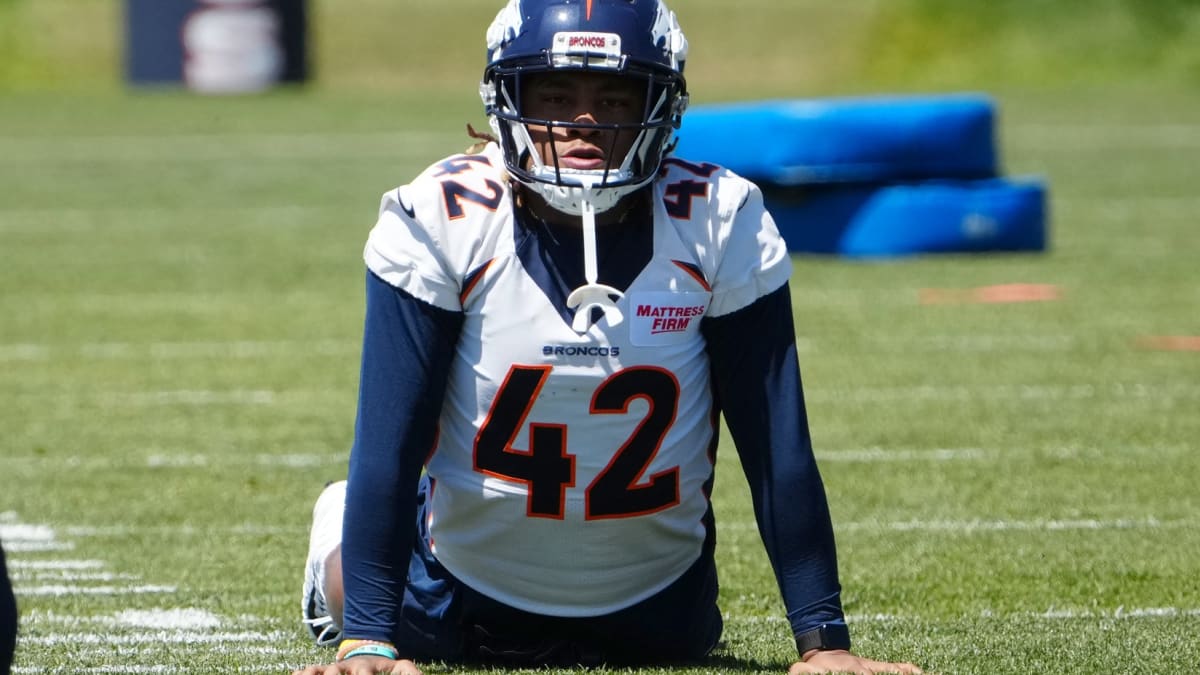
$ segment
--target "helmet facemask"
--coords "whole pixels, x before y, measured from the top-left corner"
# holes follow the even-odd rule
[[[663,156],[668,152],[688,101],[683,71],[689,46],[673,12],[660,0],[587,0],[586,4],[580,0],[509,0],[487,31],[487,64],[479,89],[491,124],[501,146],[507,169],[514,178],[545,200],[550,207],[574,217],[582,214],[580,199],[588,196],[600,214],[610,209],[624,196],[649,183],[658,172]],[[632,80],[644,91],[642,116],[635,124],[582,125],[570,120],[549,120],[530,117],[524,109],[522,95],[530,77],[553,72],[586,72],[607,73]],[[552,132],[587,126],[614,140],[620,134],[634,133],[634,142],[623,158],[612,155],[616,142],[606,149],[604,170],[577,170],[564,167],[556,153],[543,157],[530,137],[529,125]]]
[[[554,68],[524,64],[488,69],[493,78],[484,82],[493,101],[488,107],[491,123],[500,143],[510,174],[557,210],[571,216],[582,215],[581,199],[588,198],[599,214],[609,210],[625,196],[648,184],[656,176],[686,102],[681,78],[661,74],[645,68],[628,67],[622,70],[592,67],[585,61],[579,66]],[[613,73],[636,84],[640,92],[640,121],[626,122],[556,120],[528,114],[522,98],[535,78],[562,71],[570,72]],[[597,169],[578,169],[564,166],[555,139],[584,131],[603,152],[605,167]],[[534,135],[549,138],[547,156],[540,150]]]

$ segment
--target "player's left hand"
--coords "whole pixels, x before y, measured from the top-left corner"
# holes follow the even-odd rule
[[[816,673],[853,673],[859,675],[869,675],[879,673],[898,673],[904,675],[920,675],[924,672],[914,664],[883,662],[859,657],[846,650],[816,651],[805,660],[796,662],[789,668],[788,675],[796,675]]]
[[[405,659],[394,660],[383,657],[369,656],[359,656],[327,665],[313,665],[293,672],[293,675],[376,675],[380,673],[391,675],[422,675],[422,672],[413,661]]]

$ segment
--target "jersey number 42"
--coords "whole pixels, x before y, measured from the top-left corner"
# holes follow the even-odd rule
[[[593,393],[588,415],[629,414],[629,404],[640,398],[649,403],[648,411],[631,435],[616,448],[610,461],[585,490],[585,518],[589,520],[630,517],[659,511],[679,504],[679,467],[674,467],[643,477],[675,418],[680,388],[674,375],[660,368],[634,367],[611,374]],[[567,453],[568,424],[530,423],[527,450],[514,447],[515,440],[553,367],[513,365],[495,397],[486,420],[475,437],[474,469],[502,480],[524,483],[527,487],[527,512],[530,517],[564,519],[566,490],[576,485],[575,456]]]

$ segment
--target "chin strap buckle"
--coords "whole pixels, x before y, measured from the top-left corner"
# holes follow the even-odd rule
[[[615,303],[625,296],[621,291],[609,286],[597,283],[596,218],[595,206],[592,200],[586,196],[581,201],[581,212],[583,232],[584,258],[586,284],[572,291],[567,300],[567,306],[576,310],[572,325],[572,329],[581,334],[586,333],[590,324],[591,309],[600,308],[611,326],[623,321],[623,315]]]

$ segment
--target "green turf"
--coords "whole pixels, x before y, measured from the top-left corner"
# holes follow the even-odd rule
[[[330,655],[307,645],[297,625],[298,588],[311,502],[324,481],[342,475],[352,427],[362,306],[361,247],[381,192],[467,142],[462,125],[482,122],[472,97],[378,97],[285,92],[262,97],[203,99],[174,94],[22,95],[0,99],[0,516],[13,564],[23,621],[17,672],[277,672]],[[797,257],[792,285],[813,431],[838,533],[845,602],[859,650],[874,657],[911,660],[939,673],[1183,673],[1200,664],[1200,353],[1145,350],[1141,336],[1200,336],[1200,250],[1195,230],[1200,169],[1200,100],[1192,90],[1129,89],[998,93],[1004,161],[1009,174],[1043,174],[1051,183],[1052,247],[1044,254],[927,257],[873,262]],[[773,581],[757,538],[732,447],[724,447],[718,471],[719,556],[728,629],[719,660],[703,668],[638,672],[782,672],[793,655]],[[1024,304],[920,304],[923,289],[966,289],[1006,283],[1054,284],[1062,299]],[[175,629],[143,627],[134,611],[196,610],[222,624]],[[92,560],[75,579],[40,563]]]

